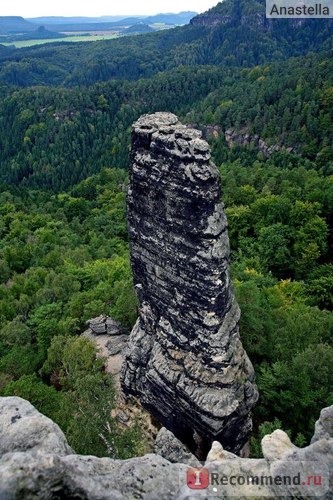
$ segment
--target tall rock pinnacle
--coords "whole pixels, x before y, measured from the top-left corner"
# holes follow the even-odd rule
[[[221,201],[221,190],[218,172],[211,160],[210,149],[197,130],[190,129],[180,123],[175,115],[168,113],[157,113],[143,116],[133,125],[130,182],[128,197],[128,220],[134,281],[139,301],[139,317],[132,331],[122,372],[122,386],[125,394],[137,396],[143,405],[166,427],[195,450],[198,441],[210,445],[212,440],[219,440],[226,449],[239,453],[247,441],[252,424],[251,411],[258,397],[253,368],[242,346],[239,336],[240,310],[234,297],[229,275],[229,244],[226,219]]]

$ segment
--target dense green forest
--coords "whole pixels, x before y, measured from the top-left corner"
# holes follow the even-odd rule
[[[17,394],[29,400],[61,426],[76,451],[104,456],[106,452],[125,458],[137,452],[140,448],[138,429],[134,428],[122,432],[110,417],[114,396],[112,379],[103,370],[103,361],[96,359],[96,349],[88,340],[76,335],[85,329],[85,321],[102,313],[109,314],[129,327],[134,323],[136,312],[136,301],[133,290],[129,261],[125,215],[125,171],[119,170],[104,170],[96,177],[91,177],[74,188],[72,193],[50,196],[41,191],[3,191],[0,196],[0,395]]]
[[[0,90],[0,145],[1,151],[0,182],[58,191],[68,188],[88,176],[111,164],[118,167],[127,167],[130,124],[143,113],[161,110],[176,112],[185,121],[191,123],[220,125],[223,131],[231,127],[237,130],[246,129],[251,134],[257,134],[270,144],[278,143],[285,147],[292,146],[297,154],[296,158],[286,157],[286,161],[302,162],[310,167],[324,169],[328,173],[333,160],[332,102],[333,96],[333,67],[332,52],[328,52],[247,69],[234,69],[210,66],[184,67],[134,82],[111,81],[86,88],[67,89],[63,88],[37,87],[22,89],[3,86]],[[213,146],[216,162],[220,163],[233,155],[225,146],[223,133]]]
[[[18,50],[0,48],[0,165],[0,395],[22,395],[62,427],[76,452],[125,457],[140,452],[140,434],[136,426],[124,432],[109,415],[115,399],[112,380],[103,370],[103,361],[96,359],[96,348],[80,335],[88,318],[107,313],[131,328],[137,315],[129,260],[125,208],[130,131],[130,124],[143,113],[166,110],[177,113],[184,122],[194,124],[207,133],[213,125],[218,132],[210,135],[213,157],[221,173],[232,251],[232,272],[238,300],[242,309],[241,336],[255,368],[260,395],[254,418],[253,454],[258,454],[258,440],[263,432],[282,426],[300,446],[308,442],[321,408],[333,403],[333,312],[332,212],[333,204],[333,66],[330,24],[316,20],[296,27],[282,20],[258,30],[255,19],[264,2],[225,1],[190,26],[159,33],[94,44],[66,44]],[[229,129],[255,136],[280,150],[265,155],[255,144],[227,146],[224,132]],[[227,24],[209,25],[212,16],[231,16]],[[248,20],[245,29],[240,20]]]
[[[248,67],[309,53],[333,49],[333,20],[312,19],[296,22],[285,20],[266,20],[265,15],[265,0],[226,0],[209,11],[207,18],[199,16],[188,25],[170,30],[124,39],[97,42],[89,45],[82,43],[73,44],[64,42],[52,46],[48,45],[15,50],[9,48],[0,50],[0,82],[22,86],[39,85],[84,86],[112,79],[136,80],[140,78],[148,78],[161,72],[181,66],[212,65],[221,65],[230,67],[244,66]]]
[[[95,351],[87,341],[75,335],[84,330],[84,321],[99,314],[109,314],[129,326],[133,325],[136,315],[136,303],[131,280],[125,218],[126,171],[120,169],[105,169],[100,173],[83,181],[67,194],[50,195],[42,191],[12,189],[1,194],[0,295],[0,392],[4,395],[16,394],[26,398],[62,426],[75,450],[104,455],[107,451],[99,436],[105,425],[105,408],[95,406],[96,390],[112,404],[109,378],[102,372],[100,362],[95,361]],[[255,411],[256,425],[284,426],[301,445],[310,438],[320,408],[332,403],[333,323],[332,307],[333,285],[333,270],[328,251],[329,215],[332,211],[333,195],[332,178],[303,167],[288,168],[256,161],[250,168],[237,161],[221,165],[221,172],[233,251],[233,277],[242,311],[241,332],[245,346],[255,366],[261,398]],[[123,443],[129,443],[116,454],[121,457],[138,451],[139,436],[135,427],[128,436],[118,430],[113,434]],[[85,406],[84,416],[76,414],[74,405],[81,399]],[[92,417],[97,411],[98,419]]]

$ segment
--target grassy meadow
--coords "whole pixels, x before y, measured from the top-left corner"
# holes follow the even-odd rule
[[[115,33],[111,33],[107,34],[82,35],[76,35],[68,36],[65,38],[43,39],[38,39],[14,41],[6,43],[2,43],[2,45],[9,46],[13,46],[13,45],[17,48],[23,48],[48,43],[71,42],[91,42],[103,40],[113,39],[118,37],[119,35]]]

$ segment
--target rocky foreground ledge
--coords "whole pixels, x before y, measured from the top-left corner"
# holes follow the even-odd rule
[[[198,466],[196,460],[168,430],[162,428],[155,445],[156,453],[125,461],[76,455],[68,445],[63,433],[57,425],[37,411],[29,402],[17,397],[0,398],[0,500],[23,500],[71,498],[77,500],[129,500],[133,499],[162,500],[174,500],[198,498],[211,498],[220,499],[235,496],[240,499],[252,496],[271,498],[278,496],[319,497],[332,499],[332,476],[330,489],[328,482],[328,470],[333,471],[333,406],[323,410],[317,423],[311,445],[302,449],[295,447],[284,432],[279,430],[265,437],[262,442],[264,459],[242,459],[222,449],[221,445],[215,442],[207,458],[204,474],[210,474],[210,483],[206,489],[198,490],[191,489],[186,485],[187,477],[194,485],[190,467]],[[276,484],[255,486],[246,484],[246,477],[281,477],[286,474],[301,477],[301,484],[281,485]],[[224,478],[245,478],[245,484],[220,484],[227,482]],[[212,472],[218,474],[219,484],[212,484]],[[198,479],[205,480],[204,475]]]

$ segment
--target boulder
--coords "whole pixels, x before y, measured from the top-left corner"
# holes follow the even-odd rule
[[[4,397],[0,399],[0,457],[8,453],[19,452],[32,451],[36,452],[41,450],[45,453],[54,453],[60,456],[73,452],[68,445],[64,435],[58,426],[51,420],[45,416],[41,415],[30,403],[18,397]]]
[[[169,431],[166,428],[162,428],[157,435],[154,447],[154,453],[158,454],[172,463],[181,463],[193,466],[194,467],[200,467],[200,463],[196,457],[192,454],[184,444],[180,441]]]
[[[290,440],[289,436],[282,430],[276,430],[269,435],[264,436],[261,442],[263,455],[267,460],[274,460],[281,459],[283,456],[285,454],[296,449]]]
[[[106,334],[111,336],[115,336],[125,334],[123,333],[128,333],[126,328],[122,326],[119,322],[110,317],[105,315],[100,316],[89,320],[86,323],[88,327],[87,333],[90,333],[95,335],[99,335]]]
[[[318,420],[315,425],[315,432],[313,437],[310,443],[313,443],[322,439],[328,439],[333,438],[333,406],[331,406],[321,410],[320,416]]]

